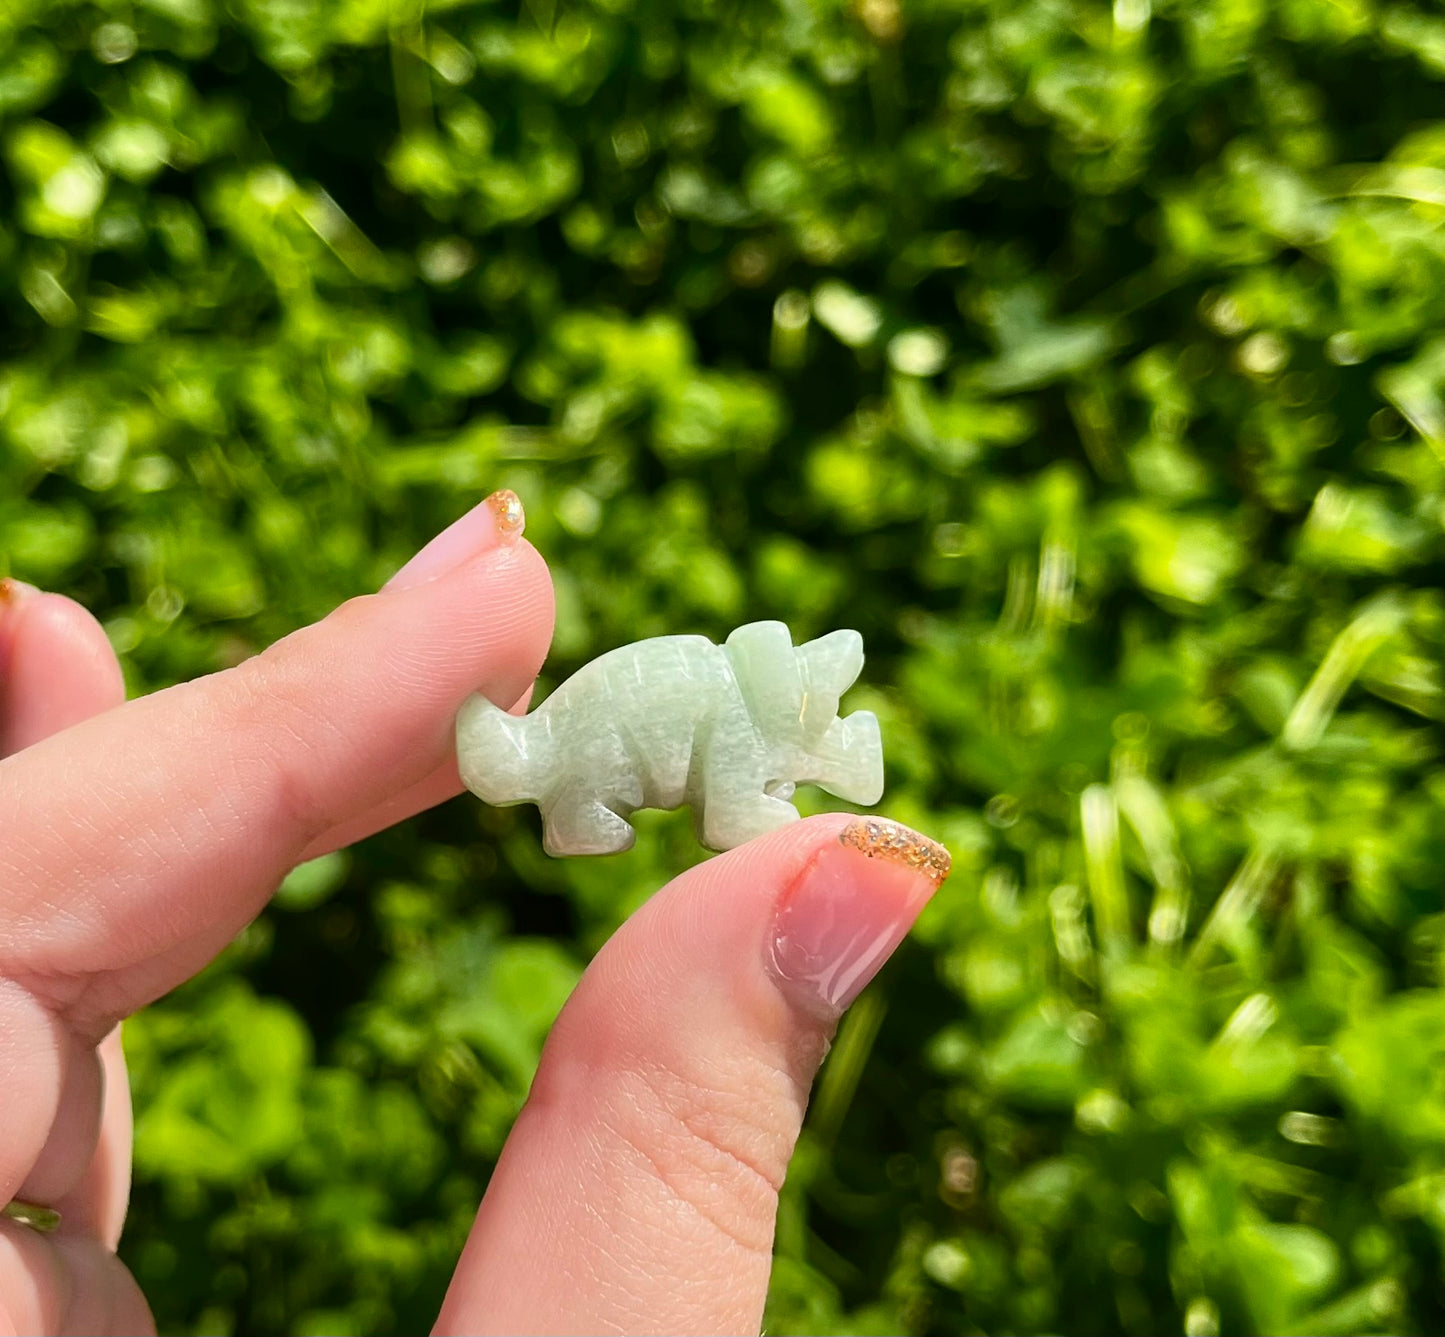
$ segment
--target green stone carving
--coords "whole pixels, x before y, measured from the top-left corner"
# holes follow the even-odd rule
[[[636,834],[626,818],[637,808],[691,806],[700,843],[717,850],[728,849],[799,818],[791,800],[796,783],[815,783],[846,801],[872,806],[883,790],[882,746],[877,718],[864,710],[839,718],[839,701],[863,668],[862,638],[855,630],[840,630],[795,647],[787,627],[777,621],[740,626],[721,647],[700,636],[665,636],[618,648],[585,665],[528,716],[512,716],[476,694],[465,703],[457,718],[457,751],[462,780],[471,791],[493,806],[535,802],[544,816],[544,847],[551,856],[616,853],[632,847]]]

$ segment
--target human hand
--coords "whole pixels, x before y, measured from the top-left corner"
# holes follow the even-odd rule
[[[117,1023],[195,973],[256,915],[292,865],[392,824],[459,791],[451,720],[470,691],[523,704],[551,640],[552,590],[543,560],[519,537],[520,517],[490,498],[431,544],[379,594],[354,600],[239,667],[125,705],[119,668],[98,624],[74,602],[8,582],[0,584],[0,805],[8,820],[0,876],[0,1202],[17,1204],[0,1224],[0,1333],[150,1331],[146,1301],[115,1254],[129,1187],[131,1113]],[[827,817],[808,820],[700,865],[665,887],[614,936],[588,970],[549,1038],[531,1095],[499,1162],[440,1313],[438,1331],[757,1331],[767,1284],[777,1197],[813,1078],[839,1014],[892,951],[947,870],[943,850],[890,823]]]

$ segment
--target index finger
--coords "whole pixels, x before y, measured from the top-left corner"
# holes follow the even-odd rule
[[[452,717],[472,690],[508,706],[527,690],[545,657],[552,629],[553,595],[544,561],[495,508],[483,504],[438,541],[449,570],[412,567],[381,594],[357,598],[236,668],[139,699],[0,761],[0,811],[6,814],[6,839],[0,846],[0,974],[21,982],[83,1034],[101,1035],[123,1017],[193,974],[260,910],[280,879],[316,839],[422,785],[452,756]]]

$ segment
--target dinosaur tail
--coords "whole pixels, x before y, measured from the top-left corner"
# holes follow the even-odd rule
[[[539,715],[512,716],[476,693],[467,699],[458,714],[456,729],[457,753],[461,778],[466,787],[489,805],[500,806],[540,800],[548,787],[555,761],[555,744]]]

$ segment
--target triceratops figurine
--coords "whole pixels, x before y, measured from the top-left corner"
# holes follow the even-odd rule
[[[461,777],[471,791],[493,806],[535,802],[544,817],[544,849],[553,856],[620,852],[631,847],[636,835],[626,818],[637,808],[691,806],[700,843],[717,850],[728,849],[799,818],[791,800],[796,783],[815,783],[846,801],[872,806],[883,790],[882,747],[877,718],[864,710],[839,719],[838,704],[863,665],[862,638],[855,630],[839,630],[796,647],[782,622],[758,622],[739,627],[721,647],[698,635],[665,636],[618,648],[584,666],[529,715],[513,717],[476,694],[464,704],[457,718],[457,748]]]

